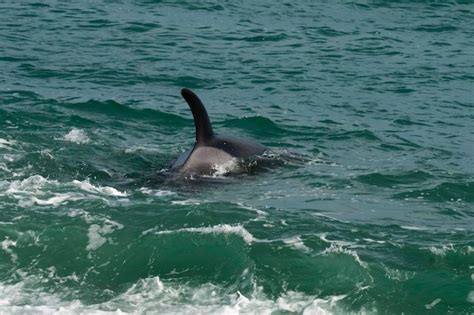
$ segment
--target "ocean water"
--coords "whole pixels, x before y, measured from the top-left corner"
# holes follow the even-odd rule
[[[378,0],[352,1],[102,1],[1,1],[0,13],[0,314],[465,314],[474,314],[474,2],[461,0],[431,1]],[[206,103],[215,131],[250,137],[274,150],[273,162],[249,174],[216,177],[214,181],[169,181],[159,175],[175,157],[194,144],[194,127],[191,113],[179,93],[183,86],[194,90]]]

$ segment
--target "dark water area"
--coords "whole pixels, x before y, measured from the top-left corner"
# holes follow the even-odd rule
[[[0,5],[0,284],[0,314],[257,314],[473,314],[474,306],[474,1],[379,1],[312,1],[290,2],[251,1],[93,1],[83,2],[45,1],[3,1]],[[239,176],[216,176],[215,181],[168,181],[160,175],[172,160],[194,144],[194,126],[191,114],[179,91],[184,87],[194,90],[205,103],[216,132],[250,137],[274,150],[273,164]]]

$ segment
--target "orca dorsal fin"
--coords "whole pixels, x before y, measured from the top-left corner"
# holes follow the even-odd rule
[[[213,139],[214,135],[212,127],[206,110],[204,106],[201,101],[196,94],[187,88],[183,88],[181,91],[181,94],[188,104],[192,112],[194,120],[196,131],[196,143],[206,143]]]

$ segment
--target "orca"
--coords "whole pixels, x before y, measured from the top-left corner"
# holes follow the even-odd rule
[[[262,155],[268,148],[250,139],[229,135],[219,135],[215,134],[208,116],[206,109],[201,101],[195,93],[187,88],[183,88],[180,93],[189,106],[193,115],[195,127],[195,143],[193,148],[181,154],[170,166],[170,170],[175,171],[182,175],[191,176],[213,175],[220,169],[228,166],[248,159]],[[232,170],[237,172],[242,169],[237,167]],[[223,174],[227,174],[224,170]]]

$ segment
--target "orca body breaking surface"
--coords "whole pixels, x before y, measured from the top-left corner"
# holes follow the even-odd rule
[[[245,159],[263,154],[267,149],[262,145],[250,139],[228,135],[218,135],[214,134],[207,112],[203,104],[196,94],[187,88],[181,89],[181,94],[189,106],[192,112],[194,120],[196,132],[196,141],[193,148],[181,154],[171,165],[170,169],[186,175],[212,175],[221,167],[239,160]]]

